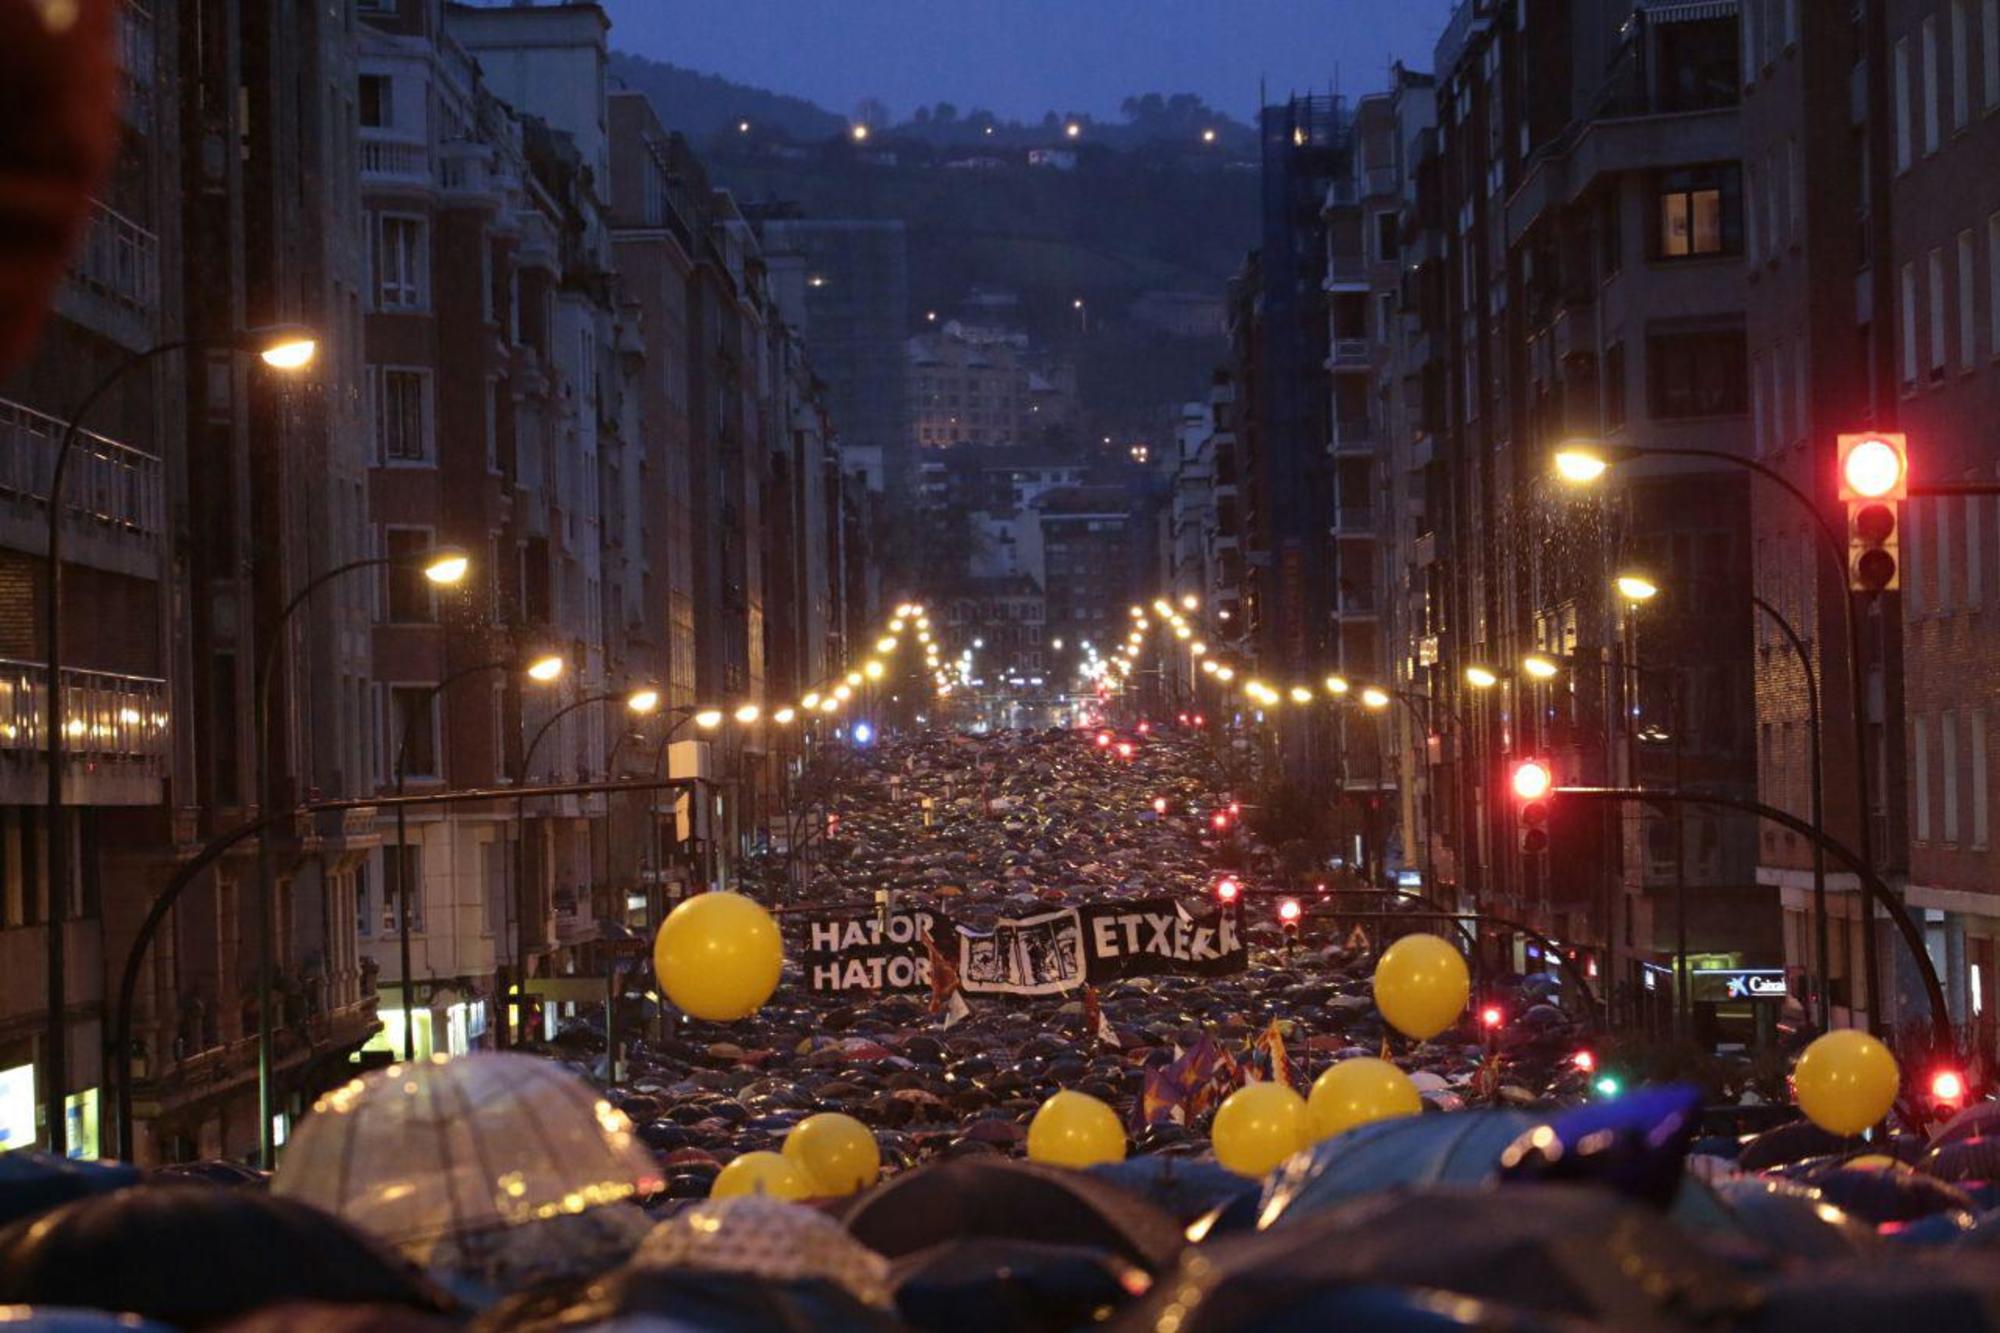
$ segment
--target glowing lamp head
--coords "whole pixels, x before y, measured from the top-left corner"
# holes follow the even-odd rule
[[[1905,465],[1901,451],[1885,440],[1871,437],[1860,441],[1849,448],[1842,461],[1842,480],[1849,491],[1862,498],[1878,499],[1896,492],[1902,483]]]
[[[897,639],[892,636],[886,636],[878,641],[876,648],[879,653],[886,654],[894,651],[897,646]]]
[[[733,715],[736,721],[743,724],[748,724],[756,722],[761,714],[759,707],[753,703],[747,703],[737,708]]]
[[[1565,482],[1574,485],[1587,485],[1600,479],[1608,469],[1610,463],[1603,456],[1591,450],[1575,446],[1569,446],[1557,451],[1553,457],[1554,468],[1559,478]]]
[[[1553,786],[1552,773],[1546,764],[1538,761],[1524,761],[1516,766],[1512,774],[1511,785],[1515,796],[1522,801],[1535,801],[1545,798]]]
[[[775,711],[772,715],[772,720],[779,725],[789,725],[797,718],[797,712],[792,707],[784,707]]]
[[[1625,574],[1616,578],[1615,585],[1619,593],[1628,601],[1634,603],[1642,603],[1650,600],[1657,595],[1659,588],[1653,581],[1641,575]]]
[[[1280,921],[1289,926],[1297,924],[1302,914],[1301,906],[1296,899],[1286,899],[1279,905],[1278,914]]]
[[[856,744],[867,746],[874,739],[875,731],[868,722],[857,722],[852,729],[852,737]]]
[[[1191,612],[1197,610],[1200,605],[1200,600],[1197,595],[1190,593],[1184,595],[1181,599],[1181,605],[1184,610]]]
[[[815,709],[820,705],[822,696],[817,692],[808,692],[801,700],[800,705],[803,710],[810,711]]]
[[[1311,702],[1313,695],[1308,688],[1301,686],[1295,686],[1290,689],[1289,694],[1292,701],[1297,704],[1305,704]]]
[[[1331,675],[1324,679],[1323,685],[1328,694],[1337,697],[1347,694],[1351,688],[1350,683],[1343,677],[1336,675]]]
[[[840,707],[840,700],[833,697],[828,697],[821,700],[819,708],[823,714],[832,714],[838,711]]]
[[[1218,668],[1215,673],[1218,679],[1226,683],[1230,682],[1234,679],[1235,673],[1234,669],[1225,665]]]
[[[561,656],[552,654],[539,657],[530,662],[525,669],[525,674],[532,680],[539,683],[551,683],[563,674],[565,663]]]
[[[1559,672],[1558,664],[1549,658],[1538,655],[1529,655],[1522,660],[1521,667],[1522,673],[1536,680],[1548,680],[1554,678]]]
[[[835,687],[832,693],[832,698],[837,704],[843,704],[851,698],[853,691],[849,684],[841,683]]]
[[[1361,693],[1361,700],[1365,707],[1374,710],[1385,709],[1391,701],[1391,696],[1380,688],[1371,686],[1364,689]]]
[[[705,708],[693,714],[692,719],[697,727],[704,730],[713,730],[721,725],[724,719],[724,714],[720,709],[710,708]]]
[[[461,549],[449,547],[436,548],[427,558],[423,566],[424,576],[432,583],[443,586],[455,585],[464,579],[470,567],[470,557]]]
[[[879,680],[883,677],[885,670],[882,663],[877,660],[870,660],[864,665],[863,672],[866,678],[870,680]]]
[[[317,341],[313,331],[303,325],[271,325],[245,334],[241,345],[254,352],[269,368],[284,371],[294,371],[306,368],[316,359]]]
[[[653,713],[659,705],[660,695],[656,689],[645,687],[633,691],[626,698],[625,705],[630,712],[641,715]]]
[[[1477,689],[1484,690],[1493,688],[1499,681],[1499,676],[1491,669],[1478,665],[1467,666],[1464,675],[1468,683]]]

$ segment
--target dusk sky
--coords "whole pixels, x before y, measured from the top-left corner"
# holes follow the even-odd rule
[[[965,112],[983,106],[1007,118],[1033,119],[1050,109],[1116,119],[1121,98],[1134,93],[1191,91],[1239,120],[1250,120],[1261,78],[1275,99],[1294,91],[1325,91],[1337,76],[1342,90],[1352,95],[1382,87],[1392,59],[1428,70],[1433,45],[1453,5],[1449,0],[602,0],[614,21],[614,47],[809,100],[844,115],[870,95],[884,101],[898,120],[918,106],[948,99]]]

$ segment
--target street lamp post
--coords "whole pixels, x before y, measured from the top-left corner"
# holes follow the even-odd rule
[[[377,568],[418,568],[431,583],[445,587],[462,581],[469,569],[469,557],[458,548],[440,547],[413,557],[371,557],[345,562],[312,578],[283,606],[259,655],[254,684],[254,746],[258,763],[260,804],[270,796],[269,766],[270,690],[278,652],[285,639],[290,618],[323,586],[350,573]],[[275,1066],[273,1009],[275,932],[270,837],[271,825],[261,827],[256,844],[256,879],[258,891],[258,1080],[260,1164],[268,1171],[275,1165]]]
[[[505,659],[465,667],[446,675],[422,696],[410,717],[403,719],[395,764],[396,824],[395,893],[398,906],[398,940],[404,1008],[403,1060],[414,1061],[414,988],[412,965],[410,896],[404,872],[407,840],[405,792],[411,724],[417,718],[428,718],[436,699],[454,683],[474,675],[507,670],[517,664]],[[564,663],[560,656],[543,655],[521,668],[530,679],[542,684],[552,682],[562,674]]]
[[[515,915],[516,921],[514,995],[503,1014],[502,1035],[507,1035],[508,1020],[516,1017],[527,1000],[527,864],[525,828],[527,798],[524,794],[516,798]],[[543,722],[524,751],[516,781],[517,789],[525,789],[533,758],[540,744],[554,726],[565,717],[587,706],[622,699],[628,710],[636,714],[648,713],[658,706],[658,693],[650,688],[623,693],[609,692],[586,695],[556,710]],[[517,1045],[519,1033],[515,1033],[507,1045]]]
[[[1859,858],[1871,867],[1876,864],[1873,843],[1866,713],[1863,676],[1864,659],[1859,616],[1852,592],[1844,586],[1849,575],[1847,545],[1820,504],[1783,474],[1761,462],[1724,451],[1693,447],[1592,445],[1564,447],[1553,458],[1559,476],[1576,485],[1597,481],[1612,463],[1643,457],[1685,457],[1717,462],[1748,470],[1777,486],[1809,514],[1843,587],[1839,598],[1847,643],[1851,721],[1855,748],[1856,848]],[[1882,1000],[1879,990],[1874,908],[1864,906],[1862,938],[1870,1030],[1880,1032]]]
[[[51,471],[47,502],[46,535],[48,586],[44,609],[46,668],[45,705],[47,764],[45,803],[48,830],[46,940],[47,1017],[43,1066],[45,1115],[50,1152],[60,1157],[67,1153],[67,1096],[66,951],[63,929],[70,891],[70,847],[64,797],[65,725],[62,678],[64,487],[71,455],[82,433],[82,423],[101,398],[127,374],[170,352],[222,345],[257,354],[271,368],[289,372],[303,369],[313,361],[317,345],[311,333],[299,325],[273,325],[234,335],[171,340],[126,356],[94,384],[65,423]]]

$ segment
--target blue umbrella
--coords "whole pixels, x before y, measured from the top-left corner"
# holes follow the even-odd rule
[[[30,1150],[0,1154],[0,1226],[39,1214],[79,1198],[110,1192],[137,1184],[143,1176],[134,1166],[115,1162],[63,1158]]]
[[[1301,1219],[1361,1196],[1394,1188],[1442,1184],[1470,1185],[1486,1181],[1496,1173],[1500,1154],[1539,1119],[1529,1113],[1507,1110],[1480,1110],[1450,1115],[1412,1116],[1373,1123],[1324,1141],[1288,1160],[1267,1182],[1260,1210],[1261,1224],[1267,1227]]]

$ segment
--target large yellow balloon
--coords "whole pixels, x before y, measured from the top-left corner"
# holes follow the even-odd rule
[[[719,1199],[749,1195],[761,1195],[788,1201],[800,1201],[812,1197],[814,1191],[803,1172],[778,1152],[756,1151],[739,1155],[720,1170],[712,1185],[710,1198]]]
[[[1454,946],[1433,934],[1414,934],[1402,937],[1384,951],[1374,972],[1373,989],[1376,1003],[1385,1020],[1403,1034],[1424,1041],[1443,1032],[1457,1022],[1469,999],[1470,979],[1465,960]]]
[[[1842,1136],[1855,1135],[1882,1120],[1893,1103],[1899,1087],[1899,1069],[1893,1054],[1877,1039],[1860,1030],[1842,1029],[1827,1033],[1810,1043],[1796,1062],[1793,1079],[1798,1104],[1806,1116],[1823,1130]]]
[[[1226,1168],[1243,1176],[1262,1177],[1310,1142],[1307,1102],[1290,1088],[1276,1082],[1254,1082],[1233,1091],[1216,1112],[1210,1134],[1218,1161]]]
[[[746,1017],[761,1007],[777,987],[783,959],[780,929],[771,915],[758,903],[735,893],[706,893],[681,902],[662,923],[654,944],[654,962],[658,979],[668,998],[687,1014],[707,1020],[728,1021]]]
[[[1029,1160],[1078,1168],[1125,1159],[1127,1137],[1116,1113],[1108,1104],[1087,1094],[1065,1090],[1053,1094],[1037,1111],[1027,1133],[1027,1151]]]
[[[1422,1097],[1411,1079],[1392,1063],[1370,1056],[1339,1061],[1323,1072],[1314,1083],[1307,1100],[1313,1141],[1329,1138],[1359,1126],[1381,1120],[1420,1114],[1423,1109]]]
[[[829,1197],[851,1195],[876,1183],[880,1173],[881,1160],[879,1146],[872,1132],[859,1120],[841,1113],[820,1113],[801,1120],[786,1134],[781,1153],[805,1175],[816,1196]]]

